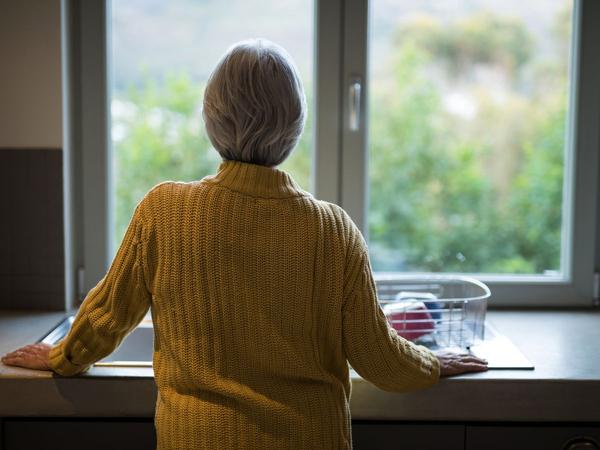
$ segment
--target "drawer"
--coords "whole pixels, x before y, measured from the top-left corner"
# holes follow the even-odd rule
[[[525,424],[521,425],[515,424],[507,426],[495,425],[491,426],[477,425],[468,425],[466,429],[466,442],[465,450],[569,450],[568,442],[578,437],[585,438],[597,445],[600,444],[600,424],[595,424],[588,426],[576,426],[561,424],[545,424],[535,425]],[[593,445],[579,446],[576,450],[595,450]]]
[[[389,450],[393,449],[402,450],[464,450],[464,425],[445,424],[409,423],[393,421],[353,421],[352,425],[353,435],[353,450]]]
[[[156,448],[156,440],[153,419],[126,419],[96,418],[69,420],[49,418],[39,419],[17,419],[3,418],[3,426],[4,446],[1,450],[30,450],[34,449],[53,450],[100,450],[124,448],[131,450],[144,450]]]

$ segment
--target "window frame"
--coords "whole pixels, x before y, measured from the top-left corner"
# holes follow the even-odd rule
[[[63,101],[65,148],[65,217],[67,306],[75,309],[109,268],[112,197],[110,118],[110,79],[109,38],[110,0],[61,0],[63,20]],[[563,215],[567,220],[563,230],[564,277],[472,275],[488,285],[492,292],[490,307],[561,307],[590,306],[597,302],[596,273],[600,264],[600,244],[597,213],[600,209],[598,185],[600,138],[600,62],[594,59],[594,42],[600,42],[600,29],[593,24],[600,22],[600,3],[589,0],[574,0],[574,32],[571,71],[570,121],[568,141],[572,148],[565,163]],[[367,240],[368,182],[368,70],[368,0],[315,0],[315,61],[314,68],[315,104],[311,187],[317,198],[339,204],[348,212]],[[357,77],[362,81],[359,128],[354,131],[349,128],[350,85]],[[397,273],[374,273],[378,285],[392,283]]]
[[[564,273],[559,276],[527,275],[461,274],[471,276],[487,284],[492,292],[490,307],[510,307],[591,306],[597,302],[596,274],[598,266],[598,228],[597,208],[600,198],[598,191],[599,149],[600,99],[600,65],[594,55],[594,42],[600,42],[600,29],[593,24],[600,22],[600,3],[588,0],[574,0],[573,17],[573,37],[571,50],[569,111],[566,144],[563,192],[563,224],[561,254]],[[341,206],[351,215],[368,241],[367,213],[368,209],[368,94],[368,21],[369,15],[368,0],[345,0],[345,30],[353,30],[344,36],[344,64],[343,68],[344,104]],[[349,126],[350,83],[358,77],[362,80],[360,110],[361,122],[358,130],[351,130]],[[375,272],[375,279],[378,285],[393,284],[394,278],[405,273]],[[413,275],[431,275],[428,273],[409,273]],[[588,192],[597,193],[590,196]]]

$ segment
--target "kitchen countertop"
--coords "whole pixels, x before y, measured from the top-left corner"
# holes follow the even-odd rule
[[[352,371],[351,411],[353,419],[378,419],[424,421],[534,421],[589,422],[600,421],[600,309],[560,311],[489,311],[487,319],[500,333],[508,337],[535,366],[535,370],[496,370],[441,379],[440,383],[430,389],[408,393],[395,393],[383,391],[369,383]],[[0,363],[0,417],[38,416],[53,417],[153,417],[157,393],[152,368],[93,367],[87,372],[74,377],[61,377],[50,371],[39,371],[5,365]],[[65,312],[0,310],[0,355],[37,341],[69,314]]]

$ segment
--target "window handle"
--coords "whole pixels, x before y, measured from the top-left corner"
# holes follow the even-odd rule
[[[350,83],[349,92],[349,126],[350,130],[355,131],[359,130],[360,126],[361,93],[361,87],[362,83],[360,78],[356,77],[356,78],[351,79]]]

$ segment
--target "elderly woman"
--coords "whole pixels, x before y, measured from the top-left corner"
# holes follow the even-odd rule
[[[54,347],[35,344],[4,356],[3,363],[50,370],[67,377],[86,371],[94,362],[111,354],[151,308],[155,333],[153,365],[158,392],[155,421],[158,449],[347,449],[352,447],[349,401],[351,390],[348,362],[361,376],[383,390],[397,393],[433,386],[441,376],[486,369],[486,362],[467,355],[448,354],[438,355],[399,336],[386,320],[377,298],[366,242],[348,214],[338,205],[317,199],[299,186],[288,173],[276,168],[291,154],[302,132],[306,115],[306,102],[301,82],[290,56],[281,47],[262,39],[235,44],[219,61],[206,86],[203,115],[209,139],[223,159],[216,174],[191,182],[165,181],[151,188],[137,206],[116,257],[104,278],[88,293],[67,336]]]

